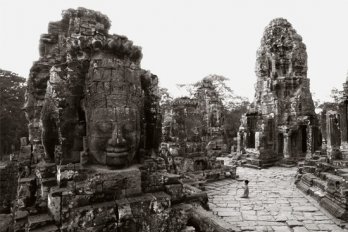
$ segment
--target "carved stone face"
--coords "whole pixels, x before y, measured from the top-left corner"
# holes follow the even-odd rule
[[[88,126],[90,131],[89,138],[89,150],[97,162],[103,164],[120,166],[129,164],[133,159],[138,149],[140,137],[140,127],[139,123],[140,121],[138,109],[134,108],[118,108],[101,108],[92,109],[92,114]]]
[[[125,67],[112,59],[103,59],[101,60],[95,60],[89,72],[89,79],[86,84],[87,88],[86,108],[87,120],[87,132],[89,152],[97,163],[112,166],[128,166],[138,151],[140,140],[141,127],[140,123],[141,119],[142,99],[143,99],[140,78],[136,70]]]

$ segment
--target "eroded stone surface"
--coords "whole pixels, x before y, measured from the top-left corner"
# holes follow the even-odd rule
[[[25,108],[27,117],[29,121],[29,138],[33,148],[33,156],[39,160],[43,158],[49,162],[75,163],[80,161],[80,153],[84,151],[87,162],[119,167],[128,166],[136,159],[136,163],[145,156],[144,152],[153,149],[158,145],[160,136],[156,132],[156,127],[160,131],[159,114],[157,90],[158,81],[156,76],[145,70],[141,69],[140,64],[142,56],[141,48],[135,45],[125,36],[108,34],[110,23],[108,17],[102,13],[82,8],[76,10],[70,9],[63,12],[63,19],[49,24],[48,33],[41,36],[40,45],[40,59],[34,63],[29,75]]]
[[[177,173],[196,173],[196,180],[215,179],[224,178],[227,171],[231,177],[235,177],[235,173],[236,167],[232,166],[228,167],[224,167],[224,162],[216,158],[227,154],[228,151],[224,120],[224,107],[217,91],[211,80],[206,78],[197,86],[197,90],[193,98],[183,97],[174,99],[170,104],[163,106],[163,114],[162,141],[161,154],[167,161],[168,170]]]
[[[333,215],[339,219],[348,220],[348,185],[347,181],[348,173],[348,139],[347,135],[348,127],[347,111],[348,101],[348,84],[347,80],[343,85],[343,94],[338,103],[326,104],[321,114],[321,129],[323,136],[323,144],[321,150],[310,156],[307,156],[305,161],[300,166],[298,170],[298,176],[297,185],[301,190],[315,199],[326,209]]]
[[[245,231],[330,231],[334,232],[345,231],[335,224],[331,217],[327,216],[318,206],[312,203],[298,190],[294,184],[294,179],[296,172],[296,168],[289,168],[291,169],[277,167],[273,167],[268,169],[258,170],[246,168],[239,168],[237,173],[241,179],[249,179],[250,194],[248,199],[240,198],[243,192],[242,188],[243,182],[235,180],[224,180],[206,185],[209,198],[209,205],[212,211],[221,217],[227,222],[240,228]]]
[[[272,166],[277,161],[282,160],[286,163],[293,162],[304,158],[307,153],[311,154],[318,148],[321,143],[321,139],[318,132],[318,121],[314,110],[314,106],[309,87],[310,81],[307,77],[307,56],[306,47],[301,37],[287,20],[282,18],[276,18],[266,27],[261,41],[261,45],[257,52],[255,72],[257,77],[254,100],[245,116],[243,116],[241,126],[238,135],[238,152],[243,153],[247,152],[248,156],[247,160],[248,164],[260,167]]]
[[[16,200],[13,207],[15,231],[125,231],[129,232],[144,231],[169,231],[178,232],[190,226],[191,220],[196,221],[192,226],[201,231],[225,231],[218,221],[211,219],[209,213],[202,209],[207,207],[207,195],[199,189],[192,186],[184,185],[180,180],[181,176],[167,172],[165,159],[158,154],[161,124],[159,111],[158,80],[156,76],[140,68],[141,50],[124,36],[107,34],[110,26],[107,16],[95,11],[82,8],[63,11],[63,20],[49,24],[48,34],[42,35],[40,43],[40,58],[32,67],[30,74],[25,108],[29,122],[30,145],[22,144],[20,169],[27,170],[19,179]]]

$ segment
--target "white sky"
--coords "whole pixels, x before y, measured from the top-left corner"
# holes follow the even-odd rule
[[[311,80],[311,89],[315,94],[315,99],[327,100],[333,87],[341,88],[342,84],[345,80],[348,67],[348,1],[344,0],[211,0],[174,0],[170,1],[162,0],[124,0],[120,1],[114,0],[75,1],[71,0],[58,1],[38,0],[33,1],[0,0],[0,68],[15,72],[27,78],[32,62],[39,58],[38,49],[40,34],[47,33],[48,22],[60,20],[62,10],[80,6],[100,11],[108,16],[112,22],[110,33],[125,35],[135,43],[143,48],[143,54],[142,67],[151,71],[159,77],[161,86],[169,88],[174,95],[178,95],[178,91],[175,86],[176,83],[190,83],[195,82],[210,74],[218,74],[230,78],[230,86],[238,94],[252,99],[254,94],[254,84],[256,80],[254,69],[256,54],[264,29],[273,18],[280,17],[286,18],[303,38],[304,42],[307,46],[309,71],[308,76]]]

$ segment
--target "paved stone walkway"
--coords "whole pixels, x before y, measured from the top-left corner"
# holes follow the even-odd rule
[[[206,188],[209,198],[209,204],[212,211],[229,223],[238,227],[243,231],[277,231],[281,232],[290,231],[296,232],[319,231],[331,231],[335,232],[348,231],[337,226],[331,216],[322,211],[318,205],[307,199],[303,193],[298,190],[294,184],[294,177],[296,173],[296,168],[286,168],[276,167],[260,170],[238,167],[237,172],[240,180],[248,179],[250,181],[249,185],[250,195],[249,199],[240,198],[243,192],[242,186],[244,185],[244,181],[230,180],[225,180],[207,184]]]

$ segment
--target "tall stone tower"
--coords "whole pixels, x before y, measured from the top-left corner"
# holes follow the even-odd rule
[[[256,66],[255,71],[257,78],[254,101],[247,113],[242,117],[242,124],[238,136],[238,150],[243,153],[245,152],[249,154],[247,160],[249,164],[261,167],[269,166],[280,160],[291,162],[304,158],[307,153],[313,153],[321,142],[315,110],[309,87],[310,81],[307,77],[307,56],[306,47],[301,37],[287,20],[282,18],[276,18],[266,27],[261,41],[261,45],[257,52]]]

